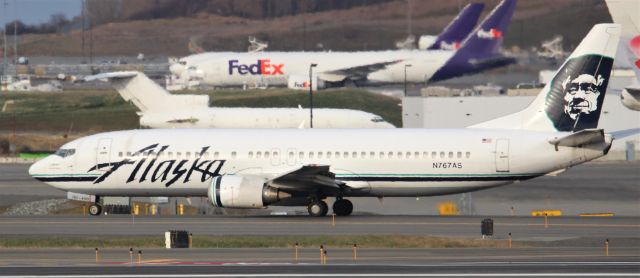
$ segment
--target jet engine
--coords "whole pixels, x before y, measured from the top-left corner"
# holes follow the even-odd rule
[[[217,207],[238,208],[261,208],[280,201],[291,196],[289,193],[283,192],[277,188],[266,185],[262,179],[256,178],[236,176],[226,176],[218,176],[214,178],[208,190],[208,196],[213,205]]]
[[[640,88],[638,87],[628,87],[622,91],[621,96],[621,100],[623,104],[623,105],[632,110],[639,111],[640,111]]]

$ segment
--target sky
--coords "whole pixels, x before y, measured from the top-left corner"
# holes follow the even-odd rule
[[[30,24],[47,22],[52,14],[59,13],[63,13],[70,19],[81,14],[81,0],[0,0],[0,22],[4,23],[12,21],[16,19],[20,20],[26,24]],[[6,2],[6,6],[2,5]]]

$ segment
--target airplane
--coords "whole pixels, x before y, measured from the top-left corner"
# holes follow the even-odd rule
[[[156,128],[306,128],[311,127],[310,110],[301,108],[239,108],[209,107],[209,95],[174,95],[168,92],[141,72],[125,71],[100,74],[86,77],[84,81],[89,82],[96,80],[109,80],[125,101],[131,102],[139,109],[140,123],[141,127]],[[315,108],[313,112],[313,128],[393,128],[394,126],[377,115],[362,111],[347,109]]]
[[[322,88],[339,87],[351,84],[360,85],[379,85],[404,83],[421,83],[435,81],[473,73],[490,68],[501,66],[515,62],[514,58],[505,56],[498,52],[516,5],[516,0],[503,0],[463,42],[457,51],[439,50],[401,50],[342,52],[261,52],[249,53],[227,52],[213,52],[197,54],[181,58],[170,66],[170,73],[181,80],[197,81],[201,85],[220,87],[253,85],[284,86],[294,89],[305,89],[311,86],[315,89]],[[476,10],[478,6],[473,6],[472,11]],[[315,69],[310,69],[313,64]]]
[[[471,33],[476,25],[479,18],[484,7],[484,3],[469,3],[464,7],[452,22],[450,22],[438,36],[426,35],[421,36],[418,41],[418,49],[425,50],[425,49],[432,50],[456,50],[461,47],[461,42]]]
[[[605,0],[614,22],[622,25],[622,34],[621,43],[622,56],[625,56],[629,67],[635,72],[636,78],[635,83],[623,89],[620,95],[622,103],[631,110],[640,111],[640,1],[628,0]]]
[[[347,197],[408,197],[442,195],[474,191],[510,184],[546,175],[555,175],[569,168],[606,155],[614,139],[640,132],[640,129],[607,133],[597,127],[620,35],[620,26],[616,24],[599,24],[594,26],[532,103],[522,111],[462,129],[155,129],[108,132],[84,137],[65,144],[55,153],[33,164],[29,169],[30,176],[61,190],[96,196],[97,202],[90,206],[91,215],[101,214],[100,196],[206,196],[215,207],[256,209],[272,206],[306,206],[310,216],[324,216],[329,212],[325,198],[335,198],[331,209],[335,215],[344,216],[353,213],[353,204]]]

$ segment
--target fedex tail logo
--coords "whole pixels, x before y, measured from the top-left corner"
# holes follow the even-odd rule
[[[229,60],[228,63],[229,64],[228,71],[229,75],[233,75],[236,70],[238,74],[243,75],[249,74],[254,75],[283,75],[283,68],[284,64],[272,64],[270,59],[260,59],[254,64],[248,65],[244,64],[240,64],[238,60]]]
[[[460,48],[460,42],[456,41],[449,43],[442,41],[440,44],[440,48],[444,50],[456,50]]]
[[[502,38],[503,35],[502,32],[494,28],[491,28],[491,29],[487,31],[483,30],[482,29],[478,30],[477,35],[479,38],[486,39],[495,39]]]
[[[636,36],[630,40],[629,45],[633,54],[635,55],[635,59],[634,63],[637,68],[640,69],[640,36]]]

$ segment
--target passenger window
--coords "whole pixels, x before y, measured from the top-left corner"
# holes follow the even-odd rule
[[[389,159],[393,158],[393,152],[388,152],[388,158],[391,158]]]
[[[261,152],[256,152],[256,158],[259,159],[260,159],[262,155]]]
[[[414,158],[419,159],[420,157],[420,152],[414,152]]]
[[[326,158],[329,159],[332,157],[332,152],[327,152],[326,154]]]
[[[249,152],[248,154],[248,158],[251,158],[249,159],[253,158],[253,152]]]
[[[120,157],[124,156],[123,155],[123,152],[119,152],[118,155]]]
[[[321,159],[323,158],[323,152],[318,152],[318,158]]]
[[[397,154],[397,158],[400,159],[404,158],[403,157],[403,153],[402,152],[398,152]]]
[[[425,151],[425,152],[422,153],[422,158],[425,159],[429,157],[429,153]]]
[[[445,158],[445,152],[440,152],[440,158]]]
[[[294,156],[294,152],[289,152],[289,159],[293,160]]]
[[[466,152],[466,158],[470,158],[470,152]]]
[[[299,159],[304,159],[304,152],[299,152]]]
[[[405,158],[406,157],[408,159],[412,158],[411,157],[411,152],[406,152]]]
[[[344,152],[343,155],[344,158],[349,158],[349,153],[348,152]]]
[[[366,158],[366,152],[361,152],[361,158],[364,159]]]
[[[338,159],[340,158],[340,152],[335,152],[335,158]]]
[[[379,156],[382,160],[385,156],[384,152],[379,152]]]
[[[437,156],[437,152],[432,152],[431,155],[432,158],[436,158]]]
[[[235,151],[231,153],[231,157],[235,159],[236,157],[236,152]]]
[[[126,154],[128,158],[129,157],[131,156],[131,152],[127,152]]]
[[[169,152],[167,153],[168,157],[172,157],[173,156],[173,152]],[[129,154],[129,153],[128,152],[128,154]]]
[[[217,152],[214,152],[214,157],[216,160],[219,156],[219,152],[215,151]]]
[[[375,152],[370,152],[369,154],[370,158],[375,158]]]
[[[206,158],[210,158],[210,153],[209,152],[205,152],[204,155]]]
[[[264,158],[267,159],[269,158],[270,154],[270,152],[265,152],[264,154]]]
[[[462,158],[462,152],[457,152],[457,158]]]
[[[186,152],[186,156],[185,154],[186,158],[190,158],[191,154],[191,152]]]
[[[314,157],[314,152],[310,152],[308,156],[310,158],[308,159],[313,159]]]
[[[177,158],[181,158],[182,153],[181,152],[177,152],[176,154]]]
[[[453,158],[454,157],[454,153],[453,152],[449,152],[448,155],[449,158]]]
[[[352,158],[355,158],[353,159],[357,158],[357,152],[352,152]]]

